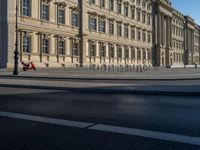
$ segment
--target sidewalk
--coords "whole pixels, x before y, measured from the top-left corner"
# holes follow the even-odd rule
[[[186,68],[187,69],[173,68],[169,69],[163,68],[161,68],[157,70],[151,69],[151,71],[141,72],[115,72],[107,71],[109,72],[95,71],[68,71],[64,69],[37,69],[37,71],[30,71],[26,72],[20,71],[19,76],[20,77],[39,78],[66,79],[70,78],[73,79],[89,79],[110,80],[159,80],[181,80],[200,79],[200,68],[196,69]],[[8,69],[0,69],[0,76],[12,76],[12,71],[11,69],[7,70]]]
[[[20,72],[19,76],[12,76],[12,70],[0,69],[0,87],[10,87],[27,88],[42,89],[65,90],[84,92],[95,92],[108,93],[141,94],[154,94],[177,95],[200,95],[200,69],[161,69],[157,71],[152,70],[147,72],[96,72],[81,71],[75,72],[71,72],[60,69],[40,69],[35,72]],[[187,84],[176,84],[177,82],[182,83],[186,83],[187,80]],[[151,84],[144,84],[148,81]],[[160,82],[165,82],[162,84],[157,84]],[[191,82],[196,83],[194,84],[189,84]],[[141,81],[141,84],[136,82]]]

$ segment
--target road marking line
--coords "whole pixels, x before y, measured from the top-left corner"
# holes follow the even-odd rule
[[[53,118],[47,117],[43,117],[39,116],[31,115],[16,113],[0,111],[0,116],[2,117],[6,117],[10,118],[19,119],[25,120],[38,122],[64,126],[75,127],[85,129],[100,131],[109,132],[113,133],[129,135],[138,136],[146,138],[150,138],[160,140],[175,142],[183,143],[188,144],[196,145],[200,146],[200,137],[195,137],[182,135],[176,134],[167,133],[155,131],[138,129],[133,128],[121,127],[114,126],[108,125],[99,124],[84,122],[75,121],[60,119]]]
[[[88,128],[89,129],[101,131],[103,131],[115,133],[130,135],[138,136],[146,138],[150,138],[155,139],[168,141],[175,142],[190,144],[195,145],[200,145],[200,138],[198,137],[194,137],[181,135],[168,133],[153,131],[148,130],[144,130],[132,128],[120,127],[107,125],[99,124]]]
[[[81,128],[85,128],[89,126],[92,126],[93,124],[94,123],[81,122],[68,120],[58,119],[46,117],[36,116],[23,114],[7,112],[0,111],[0,116],[5,117],[13,118],[17,119],[21,119],[25,120],[34,121],[38,122],[51,124],[58,125],[73,127]]]

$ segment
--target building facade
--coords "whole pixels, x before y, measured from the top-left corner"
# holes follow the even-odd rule
[[[133,66],[148,66],[155,65],[159,66],[178,65],[200,63],[200,27],[190,18],[181,14],[172,7],[169,0],[19,0],[18,27],[19,35],[18,33],[19,44],[18,42],[19,58],[20,62],[26,62],[33,61],[39,67],[95,66],[100,67]],[[8,68],[13,67],[14,62],[15,36],[15,16],[16,0],[0,0],[0,7],[0,67]]]

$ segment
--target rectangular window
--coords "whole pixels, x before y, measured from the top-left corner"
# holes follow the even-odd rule
[[[42,3],[41,6],[41,19],[48,20],[49,20],[49,5],[44,3]]]
[[[137,50],[137,59],[141,59],[141,52],[139,48]]]
[[[128,5],[124,5],[124,16],[128,17],[129,9]]]
[[[109,0],[109,9],[110,11],[114,11],[114,0]]]
[[[125,25],[124,28],[124,37],[128,38],[129,36],[129,30],[128,25]]]
[[[146,52],[143,48],[143,58],[145,61],[146,57]]]
[[[118,36],[122,36],[122,26],[119,22],[117,25],[117,34]]]
[[[111,45],[109,45],[109,56],[110,58],[114,58],[114,47]]]
[[[65,45],[65,42],[61,39],[60,41],[59,39],[58,46],[59,50],[59,54],[64,55],[65,51],[64,49]]]
[[[132,8],[131,13],[131,18],[134,19],[135,19],[135,8]]]
[[[140,21],[141,15],[140,17],[141,13],[139,9],[137,12],[137,21]]]
[[[103,8],[105,7],[105,0],[100,0],[100,7]]]
[[[120,2],[117,2],[117,14],[121,14],[122,12],[122,7],[121,9],[122,5]]]
[[[148,34],[148,43],[152,42],[151,41],[151,36],[149,32]]]
[[[79,16],[77,12],[72,12],[72,26],[78,27],[79,25],[79,19],[78,21],[79,17]]]
[[[131,54],[131,58],[134,59],[135,59],[135,51],[136,50],[132,49]]]
[[[142,17],[143,15],[142,22],[145,23],[146,21],[146,16],[143,12]]]
[[[111,21],[109,23],[109,32],[110,34],[114,34],[114,23],[115,22]]]
[[[95,4],[95,0],[90,0],[90,4]]]
[[[93,17],[90,17],[89,20],[89,29],[91,30],[95,30],[96,32],[97,26],[97,19]]]
[[[105,45],[101,45],[100,43],[100,57],[106,57],[106,46]]]
[[[151,53],[149,49],[148,52],[148,60],[151,60]]]
[[[106,25],[105,20],[99,20],[99,32],[104,32],[105,34],[105,23]]]
[[[125,51],[124,49],[125,54],[125,58],[128,59],[129,57],[129,51],[128,47],[125,47]]]
[[[45,37],[43,37],[42,42],[42,53],[44,54],[48,54],[49,52],[49,39]]]
[[[72,49],[73,47],[73,55],[75,56],[79,56],[78,52],[79,52],[78,48],[79,49],[78,43],[75,43],[74,41],[73,45]]]
[[[137,40],[140,41],[141,39],[141,34],[139,29],[137,32]]]
[[[118,58],[122,58],[122,48],[120,47],[118,47]]]
[[[26,16],[31,16],[31,0],[23,0],[23,15]]]
[[[64,24],[65,22],[65,9],[59,8],[58,9],[58,23]]]
[[[90,50],[90,55],[91,57],[95,57],[96,55],[96,45],[92,43],[91,42],[89,48],[90,48],[89,52]]]
[[[31,38],[28,34],[25,33],[24,37],[23,35],[23,52],[26,53],[30,53],[31,51]]]
[[[148,13],[147,20],[147,24],[150,25],[151,23],[151,17]]]
[[[146,34],[144,30],[143,33],[143,42],[146,42]]]
[[[131,39],[135,39],[135,28],[132,27],[131,30]]]

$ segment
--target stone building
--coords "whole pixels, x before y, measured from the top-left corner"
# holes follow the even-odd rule
[[[185,22],[184,18],[183,14],[182,14],[174,9],[173,11],[172,24],[172,44],[173,54],[172,54],[173,56],[172,65],[184,65],[184,58],[183,60],[184,56],[184,20]]]
[[[200,44],[200,32],[199,27],[191,18],[184,16],[173,8],[169,0],[18,0],[19,11],[18,16],[18,37],[19,41],[18,45],[20,62],[25,61],[25,62],[32,61],[39,67],[91,66],[101,67],[128,66],[146,66],[156,65],[161,66],[191,64],[199,63]],[[13,67],[14,61],[13,59],[15,46],[15,14],[16,0],[0,0],[0,67],[7,68]]]

